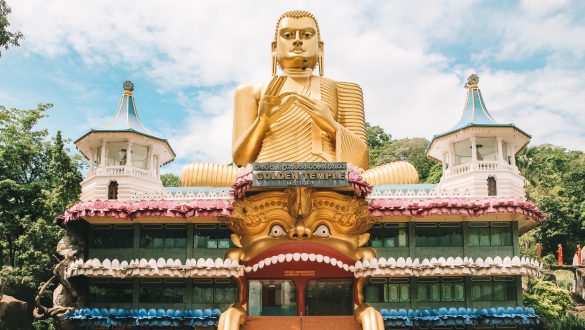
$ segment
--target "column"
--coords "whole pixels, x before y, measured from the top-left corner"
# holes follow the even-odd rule
[[[105,167],[106,165],[106,154],[107,142],[103,141],[105,142],[102,142],[101,151],[101,156],[100,167]]]
[[[448,148],[448,165],[447,169],[450,173],[451,172],[455,164],[454,165],[455,159],[455,150],[454,143],[449,143]]]
[[[129,140],[128,142],[126,154],[126,166],[132,166],[132,151],[131,153],[132,147],[132,140]]]
[[[516,166],[516,161],[515,156],[516,152],[515,148],[516,150],[515,146],[511,146],[511,151],[510,156],[511,154],[511,160],[512,166]]]
[[[90,149],[89,160],[90,163],[89,168],[89,172],[94,171],[95,167],[95,163],[94,165],[95,159],[95,155],[94,151]]]
[[[503,157],[503,152],[502,139],[503,138],[499,137],[497,139],[497,160],[501,162],[505,161]]]
[[[477,150],[476,137],[473,137],[469,140],[471,140],[471,152],[472,156],[471,167],[472,170],[476,170],[478,169],[477,158]]]
[[[146,169],[149,174],[151,173],[152,161],[151,162],[152,152],[152,148],[153,147],[149,146],[147,148],[147,162]]]
[[[442,162],[442,173],[444,174],[447,168],[448,154],[449,153],[445,152],[443,153]]]

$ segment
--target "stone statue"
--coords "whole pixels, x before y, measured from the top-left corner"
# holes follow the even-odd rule
[[[232,157],[235,165],[242,166],[255,162],[330,162],[339,161],[351,163],[363,170],[364,179],[372,185],[418,183],[418,174],[413,166],[406,162],[398,162],[381,166],[368,170],[368,152],[362,91],[358,84],[335,81],[324,77],[324,46],[317,21],[313,15],[306,11],[295,10],[284,13],[278,20],[272,45],[272,80],[260,85],[243,85],[236,89],[235,102]],[[185,167],[181,176],[182,186],[229,186],[233,184],[238,174],[235,166],[226,166],[203,163],[194,163]],[[319,71],[319,76],[312,74],[317,67]],[[278,67],[283,71],[278,76]]]

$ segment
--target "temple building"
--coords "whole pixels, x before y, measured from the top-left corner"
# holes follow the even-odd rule
[[[159,169],[176,158],[169,142],[146,129],[139,118],[132,82],[127,82],[113,120],[103,128],[91,130],[74,143],[91,164],[82,185],[81,201],[66,211],[58,220],[67,233],[56,249],[64,258],[57,268],[59,284],[52,309],[38,306],[40,315],[53,316],[64,329],[130,328],[307,329],[450,329],[533,328],[539,321],[533,310],[523,306],[522,278],[543,276],[542,264],[520,255],[518,237],[544,220],[543,214],[524,195],[524,180],[515,164],[515,156],[529,141],[531,136],[512,124],[499,124],[489,113],[474,74],[467,79],[467,94],[461,119],[451,130],[434,136],[427,155],[442,163],[443,173],[439,184],[420,184],[415,168],[404,161],[368,169],[362,94],[358,85],[323,78],[322,44],[314,16],[301,10],[283,14],[277,26],[272,77],[265,95],[295,94],[278,104],[248,101],[245,87],[237,91],[234,139],[234,163],[242,166],[195,163],[184,168],[181,187],[162,187]],[[299,25],[312,27],[302,29],[305,45],[315,38],[315,59],[298,68],[279,52],[280,42],[300,42]],[[335,116],[312,117],[321,109],[332,109]],[[269,119],[269,107],[284,114]],[[320,76],[312,76],[310,71],[319,67]]]

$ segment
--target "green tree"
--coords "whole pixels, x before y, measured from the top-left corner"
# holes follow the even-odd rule
[[[526,179],[527,186],[526,190],[528,197],[534,201],[547,218],[532,234],[537,242],[541,243],[543,247],[543,255],[556,254],[558,244],[563,244],[564,259],[570,261],[575,253],[577,243],[584,247],[585,239],[585,153],[578,151],[568,151],[563,148],[550,145],[543,145],[524,148],[517,156],[517,163],[522,174]]]
[[[0,276],[6,293],[29,303],[30,307],[34,306],[33,299],[41,282],[47,280],[52,274],[52,268],[56,260],[52,255],[58,241],[64,232],[54,223],[54,219],[79,199],[81,176],[78,164],[73,157],[69,156],[60,132],[51,140],[47,131],[34,128],[52,105],[39,105],[36,109],[22,110],[10,109],[0,106],[0,219],[0,267]]]
[[[380,165],[396,161],[404,160],[409,162],[417,169],[421,181],[424,183],[431,172],[431,168],[438,163],[428,157],[426,152],[430,142],[423,138],[402,138],[404,139],[392,140],[383,146],[380,151],[375,165]]]
[[[367,138],[369,153],[369,158],[370,166],[374,166],[377,162],[379,154],[381,150],[391,139],[391,135],[385,132],[383,128],[377,125],[373,126],[366,122],[366,128]]]
[[[174,174],[170,173],[165,173],[167,174],[163,174],[160,176],[163,186],[168,187],[180,187],[181,185],[180,178]]]
[[[11,8],[7,5],[5,0],[0,0],[0,58],[2,54],[1,48],[7,49],[11,46],[19,46],[20,41],[23,37],[22,32],[12,32],[9,30],[10,24],[7,17],[11,12]]]

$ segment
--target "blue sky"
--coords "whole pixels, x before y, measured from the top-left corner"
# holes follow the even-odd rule
[[[499,122],[515,124],[533,135],[533,144],[550,143],[578,150],[585,150],[585,32],[585,3],[581,1],[351,1],[295,1],[293,8],[290,1],[75,1],[7,0],[14,12],[9,16],[13,28],[22,31],[26,37],[21,47],[9,49],[0,59],[0,105],[28,109],[39,103],[51,103],[55,105],[41,125],[54,132],[61,129],[68,138],[75,139],[91,128],[103,125],[114,113],[121,94],[123,80],[134,81],[137,105],[145,126],[169,139],[179,158],[165,169],[178,174],[183,165],[192,161],[209,161],[226,163],[230,161],[233,90],[238,84],[265,81],[270,75],[270,46],[276,20],[283,11],[300,8],[312,11],[318,19],[325,46],[325,75],[334,79],[358,82],[364,90],[367,121],[383,127],[395,137],[431,137],[454,126],[462,110],[465,97],[464,80],[471,73],[477,73],[487,107]]]

